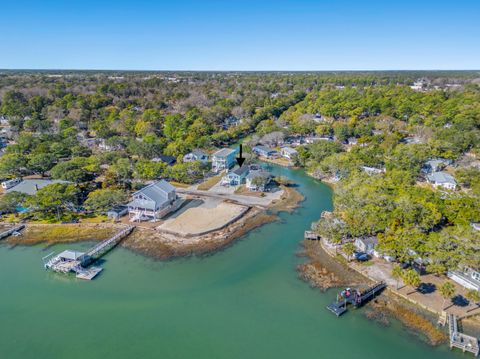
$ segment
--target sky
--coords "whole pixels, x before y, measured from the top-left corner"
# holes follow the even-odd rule
[[[419,70],[480,69],[480,0],[395,0],[372,1],[318,0],[176,0],[172,1],[122,0],[111,1],[93,0],[0,0],[0,69],[106,69],[129,70],[235,70],[258,71],[387,70]]]

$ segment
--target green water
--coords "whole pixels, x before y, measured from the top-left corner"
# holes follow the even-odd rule
[[[331,190],[298,171],[276,168],[275,172],[287,175],[300,185],[299,190],[308,198],[295,214],[281,214],[282,221],[264,226],[222,251],[207,257],[182,259],[165,262],[157,262],[118,248],[105,257],[104,271],[98,279],[88,282],[46,272],[42,269],[41,257],[50,252],[41,246],[8,248],[0,245],[0,358],[12,359],[99,358],[395,358],[450,358],[459,355],[443,347],[432,349],[396,325],[384,328],[365,319],[361,310],[351,312],[338,319],[324,308],[334,296],[334,292],[322,293],[297,279],[295,267],[302,260],[295,256],[303,232],[322,210],[331,208]],[[79,249],[88,247],[88,243],[68,245]],[[66,246],[57,246],[56,251]]]

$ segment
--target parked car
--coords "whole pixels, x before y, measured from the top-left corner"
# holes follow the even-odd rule
[[[362,262],[367,261],[371,258],[370,257],[367,253],[361,252],[355,252],[354,255],[355,260],[360,261]]]

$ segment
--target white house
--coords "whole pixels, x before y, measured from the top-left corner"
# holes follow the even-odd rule
[[[164,180],[160,180],[141,189],[133,194],[133,200],[127,205],[130,219],[130,221],[138,221],[146,219],[155,220],[159,219],[178,208],[181,202],[179,200],[174,186]]]
[[[466,288],[475,290],[480,291],[480,272],[471,268],[466,268],[462,271],[450,271],[447,273],[448,277],[461,285]]]
[[[433,172],[427,176],[428,181],[434,185],[436,187],[441,187],[446,189],[455,190],[457,185],[455,180],[453,176],[448,173],[444,172]]]
[[[282,147],[281,149],[281,153],[282,157],[284,157],[291,160],[297,156],[298,152],[294,149],[290,147]]]
[[[212,155],[212,171],[216,173],[230,168],[234,166],[235,162],[236,150],[228,148],[224,148],[219,150]]]

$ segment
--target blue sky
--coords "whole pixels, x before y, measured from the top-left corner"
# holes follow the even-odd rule
[[[265,0],[145,1],[37,0],[33,1],[11,0],[0,0],[0,69],[122,69],[145,70],[374,70],[397,69],[480,69],[480,0],[436,1],[425,0],[381,1]]]

